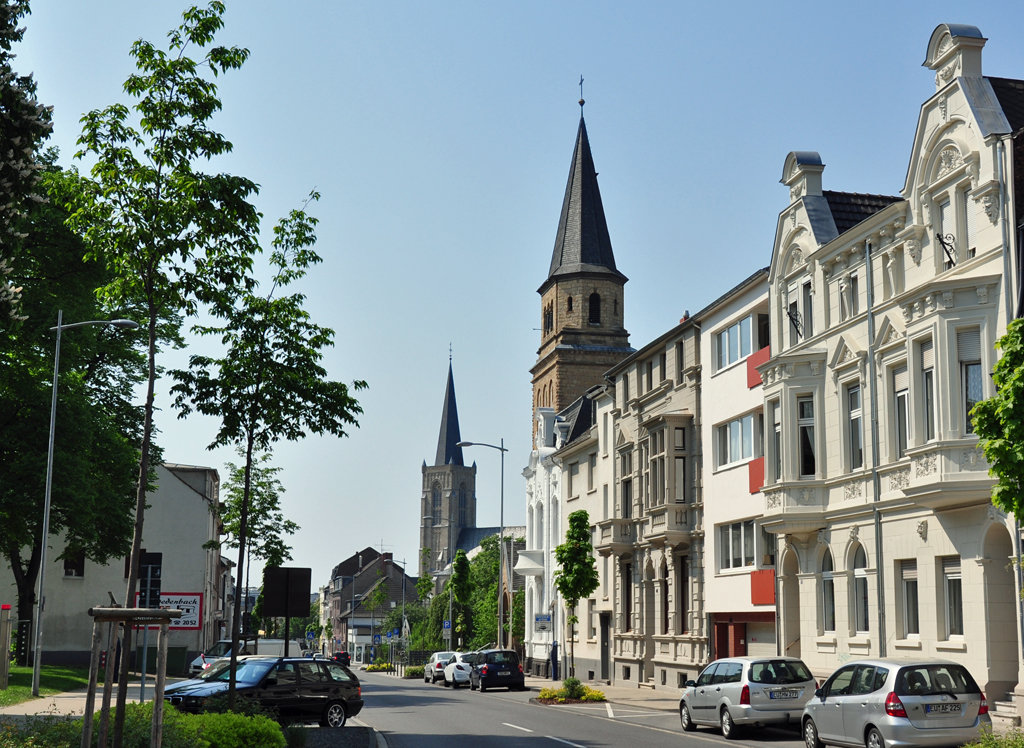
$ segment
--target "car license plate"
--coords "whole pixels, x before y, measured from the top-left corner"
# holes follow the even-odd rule
[[[798,697],[798,691],[794,690],[780,690],[778,691],[769,692],[770,699],[794,699]]]
[[[939,714],[943,715],[954,714],[958,715],[962,713],[962,705],[958,703],[942,703],[938,704],[925,704],[925,710],[927,714]]]
[[[505,676],[509,675],[509,672],[505,671],[500,671],[496,673],[496,675],[501,676]]]

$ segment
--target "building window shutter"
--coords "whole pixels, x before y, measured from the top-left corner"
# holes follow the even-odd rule
[[[896,392],[899,392],[908,389],[909,385],[909,379],[908,370],[906,366],[894,370],[893,375],[894,388]]]
[[[901,563],[901,573],[903,580],[917,580],[917,560],[903,560]]]
[[[929,340],[921,345],[920,349],[921,359],[921,368],[924,370],[929,369],[934,367],[934,356],[933,343]]]
[[[958,361],[962,362],[973,362],[981,360],[980,330],[976,328],[969,330],[962,330],[957,333]]]
[[[943,575],[949,578],[959,578],[961,571],[961,560],[959,556],[953,557],[944,557],[942,560]]]

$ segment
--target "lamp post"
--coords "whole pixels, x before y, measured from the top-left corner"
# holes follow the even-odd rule
[[[43,595],[46,565],[46,555],[49,526],[55,430],[61,334],[63,330],[86,326],[108,325],[124,329],[135,329],[139,327],[138,323],[127,319],[85,321],[66,325],[62,323],[62,310],[58,310],[58,326],[49,329],[56,331],[56,342],[48,450],[41,549],[40,556],[38,587],[35,604],[36,627],[32,684],[32,695],[38,697],[39,693],[42,646],[42,616],[45,606]]]
[[[504,454],[508,451],[504,446],[503,437],[499,446],[483,443],[476,443],[464,440],[456,445],[460,448],[464,447],[481,446],[496,449],[501,453],[500,511],[499,548],[500,546],[499,561],[498,602],[498,648],[504,648],[505,638],[503,628],[503,608],[502,579],[505,568],[504,563],[504,533],[503,510],[504,486]]]

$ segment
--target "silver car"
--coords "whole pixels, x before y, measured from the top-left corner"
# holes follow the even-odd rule
[[[966,668],[954,662],[931,659],[870,659],[850,663],[837,670],[815,694],[804,709],[802,728],[806,748],[820,748],[824,745],[876,748],[929,747],[957,746],[978,739],[983,730],[992,730],[986,699]]]
[[[455,653],[450,651],[444,652],[437,652],[432,655],[424,666],[424,681],[432,684],[444,679],[444,667]]]
[[[783,657],[740,657],[717,660],[707,667],[696,681],[688,681],[679,704],[681,726],[684,731],[692,731],[699,725],[719,725],[726,739],[739,738],[740,726],[797,723],[801,716],[806,702],[812,697],[817,685],[806,665],[799,658]]]

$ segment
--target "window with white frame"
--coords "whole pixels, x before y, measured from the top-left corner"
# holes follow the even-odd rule
[[[814,402],[812,396],[806,396],[797,398],[799,454],[799,471],[801,477],[813,477],[816,473],[816,453],[815,430]]]
[[[753,520],[738,522],[719,526],[720,547],[720,569],[728,569],[750,567],[754,566],[755,550],[755,524]]]
[[[867,559],[863,546],[858,545],[854,555],[853,569],[854,573],[854,617],[855,629],[857,633],[867,633],[870,629],[867,567]]]
[[[808,282],[803,285],[802,290],[803,312],[801,316],[802,328],[802,333],[805,340],[813,336],[813,296],[811,283]]]
[[[754,457],[754,414],[748,414],[718,427],[719,449],[718,459],[720,467]]]
[[[799,343],[801,331],[798,301],[794,300],[789,303],[787,312],[789,320],[789,346],[795,346]]]
[[[822,621],[824,632],[835,632],[835,604],[834,565],[833,558],[830,550],[826,549],[822,558],[821,569]]]
[[[572,497],[576,496],[579,490],[579,473],[580,469],[579,462],[572,462],[569,467],[567,488],[569,497]]]
[[[654,386],[654,377],[653,373],[654,365],[653,359],[646,362],[646,390],[651,391]]]
[[[944,197],[939,203],[937,207],[938,211],[939,226],[938,233],[943,236],[941,237],[952,245],[951,251],[954,258],[956,253],[956,239],[954,217],[951,202],[948,197]],[[955,259],[952,259],[943,248],[943,269],[947,270],[953,267],[955,263]]]
[[[685,503],[686,499],[686,459],[682,456],[675,456],[674,460],[675,478],[675,492],[674,499],[676,503]]]
[[[602,434],[601,438],[602,448],[602,455],[607,456],[609,449],[609,415],[607,412],[602,414]]]
[[[597,462],[597,453],[596,452],[588,454],[587,480],[587,492],[595,490],[595,477]]]
[[[895,458],[899,459],[905,456],[908,444],[909,416],[909,376],[907,366],[895,368],[892,373],[893,383],[893,421],[895,433]]]
[[[957,343],[961,380],[961,415],[964,420],[963,434],[974,434],[974,427],[970,415],[971,409],[983,398],[980,333],[978,328],[957,331]]]
[[[603,484],[602,489],[602,519],[609,519],[609,488],[607,484]]]
[[[863,468],[863,443],[862,394],[860,382],[846,386],[846,393],[847,408],[848,464],[850,470]]]
[[[664,382],[668,378],[667,363],[667,352],[661,352],[659,358],[659,381]]]
[[[776,560],[776,536],[772,533],[768,532],[764,527],[761,527],[761,544],[762,554],[761,565],[764,567],[774,567]]]
[[[769,408],[772,420],[772,456],[773,466],[772,477],[776,483],[782,480],[782,449],[781,426],[781,413],[780,402],[776,400],[769,404]]]
[[[902,585],[903,619],[903,630],[904,638],[918,637],[920,632],[917,566],[917,560],[901,560],[900,566]]]
[[[632,517],[633,487],[633,457],[631,449],[621,453],[621,472],[622,476],[621,487],[621,510],[623,519]]]
[[[920,344],[920,357],[922,389],[923,431],[925,441],[934,440],[936,431],[935,424],[935,408],[934,393],[935,389],[934,374],[934,352],[932,340],[928,340]]]
[[[745,317],[717,334],[717,361],[719,370],[724,368],[741,359],[750,355],[752,349],[751,336],[751,322],[749,317]]]
[[[621,377],[622,401],[622,407],[625,409],[629,400],[629,382],[628,373],[624,373]]]
[[[943,591],[945,599],[945,618],[947,639],[964,635],[961,567],[961,561],[959,556],[941,558],[942,569]]]
[[[963,192],[963,202],[964,222],[966,237],[965,245],[967,258],[972,258],[976,255],[977,233],[977,225],[976,220],[977,206],[973,200],[971,190],[968,189]]]
[[[683,374],[685,367],[684,345],[684,341],[680,340],[676,344],[675,350],[676,354],[677,384],[682,384],[683,380]]]

